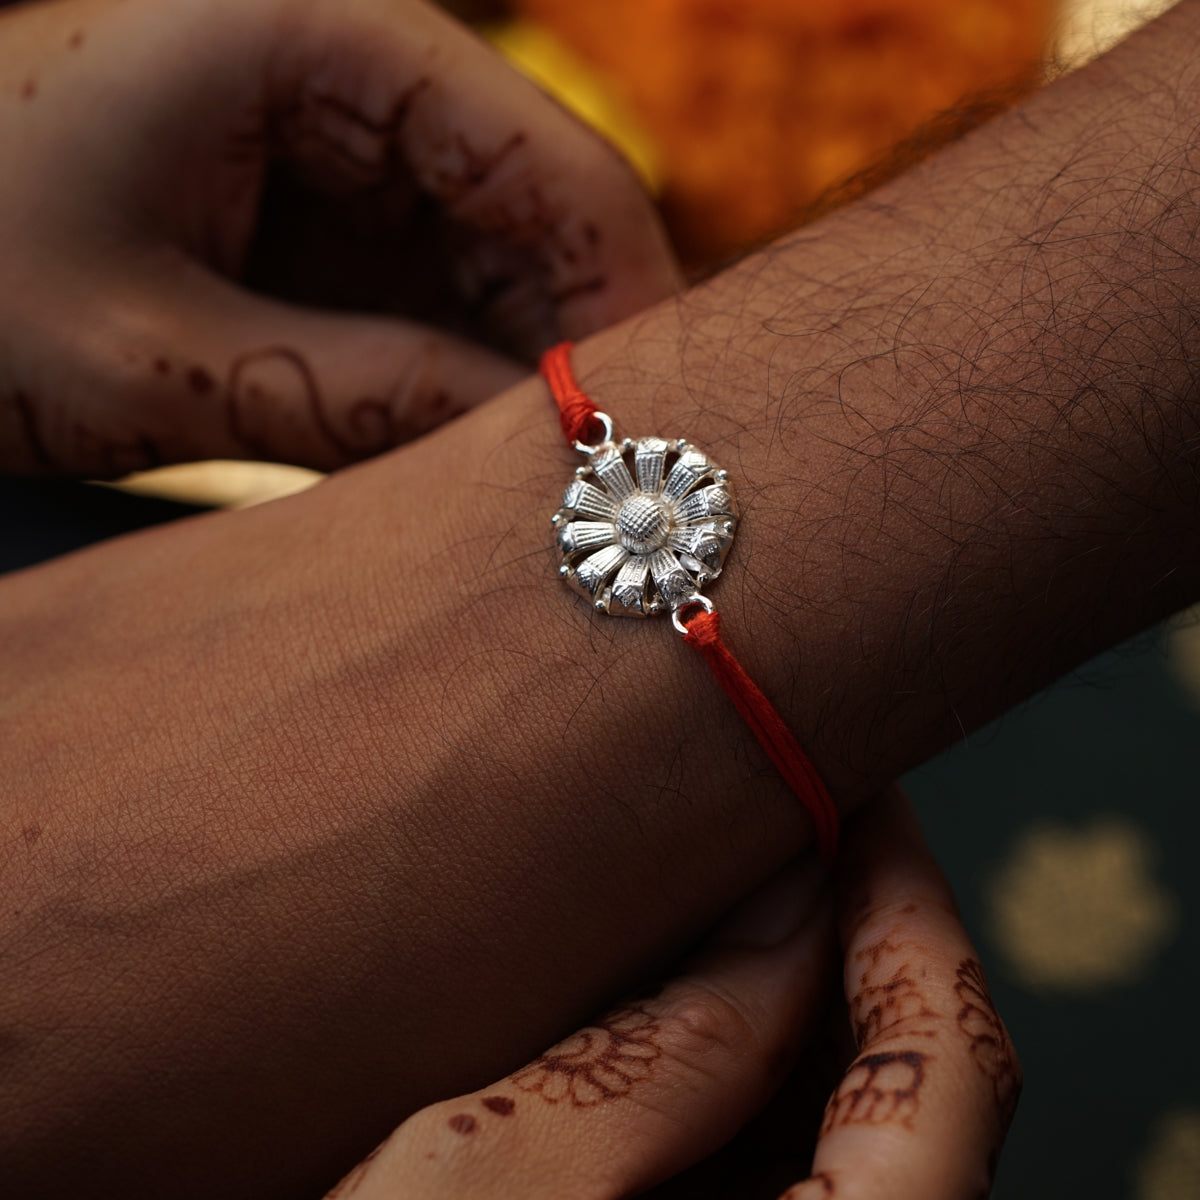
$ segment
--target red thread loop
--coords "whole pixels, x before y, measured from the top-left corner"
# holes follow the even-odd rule
[[[574,376],[570,363],[570,354],[574,344],[563,341],[544,353],[540,363],[540,370],[547,382],[560,412],[561,427],[568,441],[588,443],[589,430],[593,438],[603,431],[595,417],[597,407],[582,390]]]
[[[831,863],[836,853],[839,830],[838,813],[820,777],[772,705],[734,657],[720,637],[720,618],[716,611],[701,611],[686,624],[685,641],[704,656],[711,670],[781,775],[811,816],[821,854]],[[584,443],[590,426],[598,423],[596,406],[581,390],[570,366],[571,343],[563,342],[544,353],[539,366],[559,409],[563,432],[570,443]]]
[[[820,777],[778,713],[720,638],[720,613],[701,611],[686,624],[685,642],[703,655],[714,675],[785,781],[810,814],[814,824],[816,841],[823,857],[831,863],[836,855],[839,832],[839,820],[836,808]]]

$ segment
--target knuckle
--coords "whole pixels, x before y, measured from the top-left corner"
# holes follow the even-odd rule
[[[712,985],[689,986],[688,992],[674,1001],[667,1010],[662,1026],[663,1052],[681,1065],[703,1071],[709,1068],[714,1057],[741,1056],[760,1051],[763,1039],[759,1024],[754,1013],[731,994]]]

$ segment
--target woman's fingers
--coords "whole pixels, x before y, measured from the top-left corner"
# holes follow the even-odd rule
[[[420,1111],[332,1193],[369,1200],[495,1197],[614,1198],[638,1193],[722,1145],[758,1109],[815,1025],[830,947],[825,902],[816,903],[819,871],[812,863],[786,871],[724,925],[713,948],[682,977],[650,1001],[620,1010],[569,1039],[494,1087]],[[944,879],[926,847],[907,801],[896,789],[866,809],[848,832],[839,869],[838,921],[846,956],[844,984],[859,1052],[826,1107],[812,1177],[790,1189],[782,1200],[974,1200],[986,1194],[1019,1091],[1020,1068]]]
[[[67,0],[4,14],[0,85],[23,98],[0,110],[0,139],[13,148],[0,200],[0,254],[11,286],[0,300],[0,471],[106,476],[197,456],[269,457],[329,468],[396,445],[516,382],[546,343],[582,335],[661,300],[679,280],[653,206],[619,156],[454,21],[417,0]]]
[[[342,195],[348,190],[391,188],[402,210],[405,183],[436,201],[446,219],[444,234],[459,288],[493,328],[528,356],[561,338],[576,338],[662,300],[680,285],[674,260],[653,209],[632,171],[611,147],[515,72],[473,35],[432,6],[412,0],[308,0],[291,5],[271,92],[290,114],[280,127],[284,155],[313,186]]]
[[[147,327],[132,361],[119,368],[125,393],[113,399],[114,406],[138,407],[138,421],[160,462],[202,457],[280,460],[327,471],[408,442],[520,381],[526,370],[484,347],[408,320],[310,310],[250,293],[181,260],[164,277],[145,280],[146,295],[161,294],[160,316]]]
[[[839,927],[846,953],[845,988],[859,1052],[827,1105],[811,1179],[786,1192],[786,1200],[974,1200],[986,1195],[1020,1089],[1020,1068],[1007,1032],[991,1001],[980,963],[959,919],[952,894],[924,842],[908,802],[896,788],[880,802],[865,809],[848,832],[839,871]]]
[[[621,1197],[637,1193],[710,1152],[730,1137],[762,1105],[817,1016],[831,966],[832,922],[822,867],[807,860],[776,877],[721,926],[711,944],[686,973],[653,998],[618,1010],[574,1035],[494,1087],[421,1110],[331,1194],[357,1200],[521,1198]]]

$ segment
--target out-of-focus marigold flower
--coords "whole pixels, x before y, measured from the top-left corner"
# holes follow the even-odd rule
[[[517,11],[543,25],[610,79],[644,125],[661,163],[664,203],[678,242],[693,261],[711,261],[794,225],[802,211],[832,185],[863,168],[938,112],[985,90],[1032,83],[1038,76],[1051,30],[1054,0],[518,0]]]

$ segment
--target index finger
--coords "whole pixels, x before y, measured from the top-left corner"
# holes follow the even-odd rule
[[[376,174],[381,181],[400,163],[411,170],[420,188],[437,200],[454,223],[487,236],[467,247],[460,281],[482,303],[505,306],[509,324],[554,325],[541,338],[576,338],[661,300],[680,286],[674,260],[652,204],[630,168],[612,147],[523,78],[465,28],[420,0],[310,0],[291,6],[271,88],[290,109],[287,154],[334,189]]]
[[[879,803],[868,807],[849,832],[840,868],[839,925],[845,952],[845,990],[859,1051],[826,1108],[811,1179],[791,1189],[782,1200],[974,1200],[987,1195],[1020,1088],[1020,1067],[1008,1035],[991,999],[982,967],[958,915],[952,893],[923,839],[910,805],[897,788]]]

